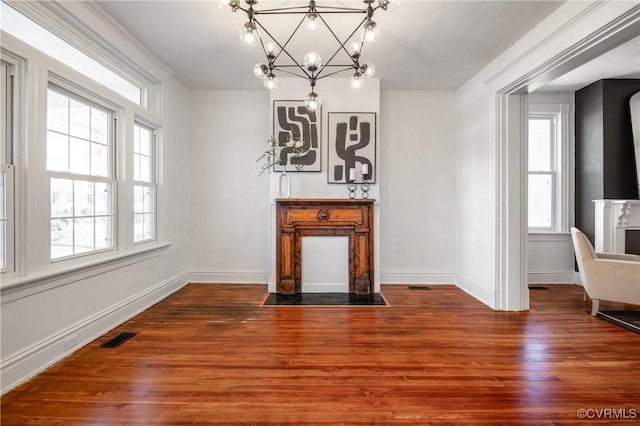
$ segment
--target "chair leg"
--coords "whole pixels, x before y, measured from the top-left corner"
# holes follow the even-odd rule
[[[583,301],[587,301],[588,296],[586,291],[584,291],[583,297]]]
[[[592,307],[591,314],[592,316],[596,316],[598,312],[599,308],[599,299],[592,299]]]

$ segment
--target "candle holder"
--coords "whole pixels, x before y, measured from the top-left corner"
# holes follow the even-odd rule
[[[356,197],[356,192],[357,186],[354,182],[350,182],[347,184],[347,188],[349,192],[349,198],[351,199],[355,199]]]
[[[363,181],[361,185],[362,197],[364,199],[368,199],[369,197],[370,184],[368,183],[369,179],[368,180],[368,175],[364,174],[362,178]]]

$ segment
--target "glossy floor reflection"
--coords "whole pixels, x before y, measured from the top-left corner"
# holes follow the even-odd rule
[[[379,293],[369,294],[339,293],[300,293],[289,295],[271,293],[264,303],[264,305],[355,305],[387,305]]]

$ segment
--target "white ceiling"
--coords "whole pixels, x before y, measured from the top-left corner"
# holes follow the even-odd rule
[[[538,23],[563,3],[558,1],[435,1],[401,0],[400,6],[391,11],[377,11],[374,17],[382,31],[381,38],[363,52],[363,62],[372,61],[376,67],[376,77],[380,78],[382,88],[390,90],[454,90],[529,31]],[[246,20],[244,13],[218,10],[216,1],[108,1],[95,2],[106,12],[156,56],[173,70],[180,81],[190,89],[231,89],[264,90],[262,84],[253,74],[253,65],[264,60],[260,47],[244,47],[238,37],[239,29]],[[300,5],[307,3],[293,0],[282,1],[270,0],[268,7]],[[341,6],[359,7],[363,2],[350,0],[334,1]],[[261,0],[256,8],[264,7],[267,0]],[[317,47],[318,52],[323,56],[323,47]],[[305,39],[305,45],[311,43],[311,39]],[[279,23],[275,27],[288,27]]]

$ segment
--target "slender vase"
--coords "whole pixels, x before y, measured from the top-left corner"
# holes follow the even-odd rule
[[[291,176],[284,170],[280,175],[279,179],[278,190],[280,198],[290,198],[291,190]]]

